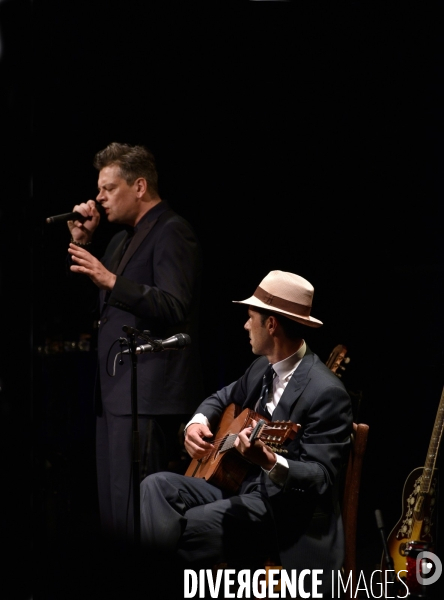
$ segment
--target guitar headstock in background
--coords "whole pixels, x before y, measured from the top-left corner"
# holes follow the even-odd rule
[[[341,379],[342,373],[338,371],[345,371],[345,365],[350,362],[350,357],[346,356],[347,352],[347,347],[344,345],[338,344],[332,351],[326,363],[327,367]]]
[[[340,378],[345,370],[346,366],[350,361],[350,357],[346,356],[348,350],[346,346],[340,343],[339,345],[335,346],[330,355],[326,363],[327,367]],[[348,388],[346,389],[351,398],[352,402],[352,408],[354,421],[358,424],[359,420],[362,398],[362,391],[353,391]]]

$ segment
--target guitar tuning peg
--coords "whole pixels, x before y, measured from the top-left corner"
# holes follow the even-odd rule
[[[284,454],[288,453],[288,450],[280,446],[276,446],[272,444],[268,444],[269,448],[274,452],[280,454]]]

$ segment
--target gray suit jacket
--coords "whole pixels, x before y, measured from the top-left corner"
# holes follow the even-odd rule
[[[266,473],[258,469],[252,475],[240,493],[247,493],[253,489],[261,488],[268,498],[275,522],[277,541],[281,564],[286,570],[323,569],[324,589],[328,589],[331,570],[341,569],[344,553],[344,540],[339,501],[343,470],[348,456],[352,424],[351,400],[341,380],[307,347],[306,353],[287,386],[272,416],[272,421],[289,420],[302,426],[295,438],[285,447],[288,452],[285,456],[289,464],[288,476],[283,487],[274,484]],[[255,360],[240,379],[206,399],[195,411],[206,415],[214,428],[227,405],[233,402],[244,408],[253,408],[260,392],[262,376],[269,362],[264,356]]]

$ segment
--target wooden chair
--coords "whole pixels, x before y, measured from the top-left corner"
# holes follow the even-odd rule
[[[368,425],[364,423],[353,423],[353,428],[352,441],[345,478],[342,505],[342,512],[345,542],[345,554],[343,568],[343,572],[346,579],[351,572],[352,576],[353,587],[356,587],[357,577],[356,546],[359,496],[363,462],[366,449],[369,429]]]

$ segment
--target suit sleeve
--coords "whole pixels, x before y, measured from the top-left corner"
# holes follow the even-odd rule
[[[175,325],[186,321],[196,292],[196,286],[200,276],[201,264],[199,245],[195,236],[190,227],[180,219],[173,219],[164,225],[161,233],[157,238],[153,254],[152,265],[153,280],[149,284],[143,280],[143,272],[137,281],[121,275],[117,276],[116,283],[107,300],[108,304],[141,318],[149,316],[169,325]]]
[[[216,426],[219,422],[224,410],[232,401],[232,393],[233,389],[237,384],[237,382],[233,382],[208,397],[199,405],[194,414],[202,414],[207,418],[210,423],[210,428],[213,432]]]
[[[349,449],[352,426],[352,420],[349,396],[344,388],[336,384],[316,390],[315,399],[307,411],[299,443],[294,452],[290,452],[288,459],[289,471],[282,491],[312,492],[321,495],[331,488],[343,467]]]
[[[217,425],[225,408],[232,403],[236,404],[242,408],[246,408],[246,402],[249,396],[249,390],[253,390],[253,395],[255,390],[260,388],[261,381],[258,377],[258,372],[262,373],[265,369],[268,362],[264,357],[260,357],[253,362],[242,376],[238,380],[231,383],[205,399],[196,410],[195,414],[200,413],[205,415],[210,422],[212,428]]]

